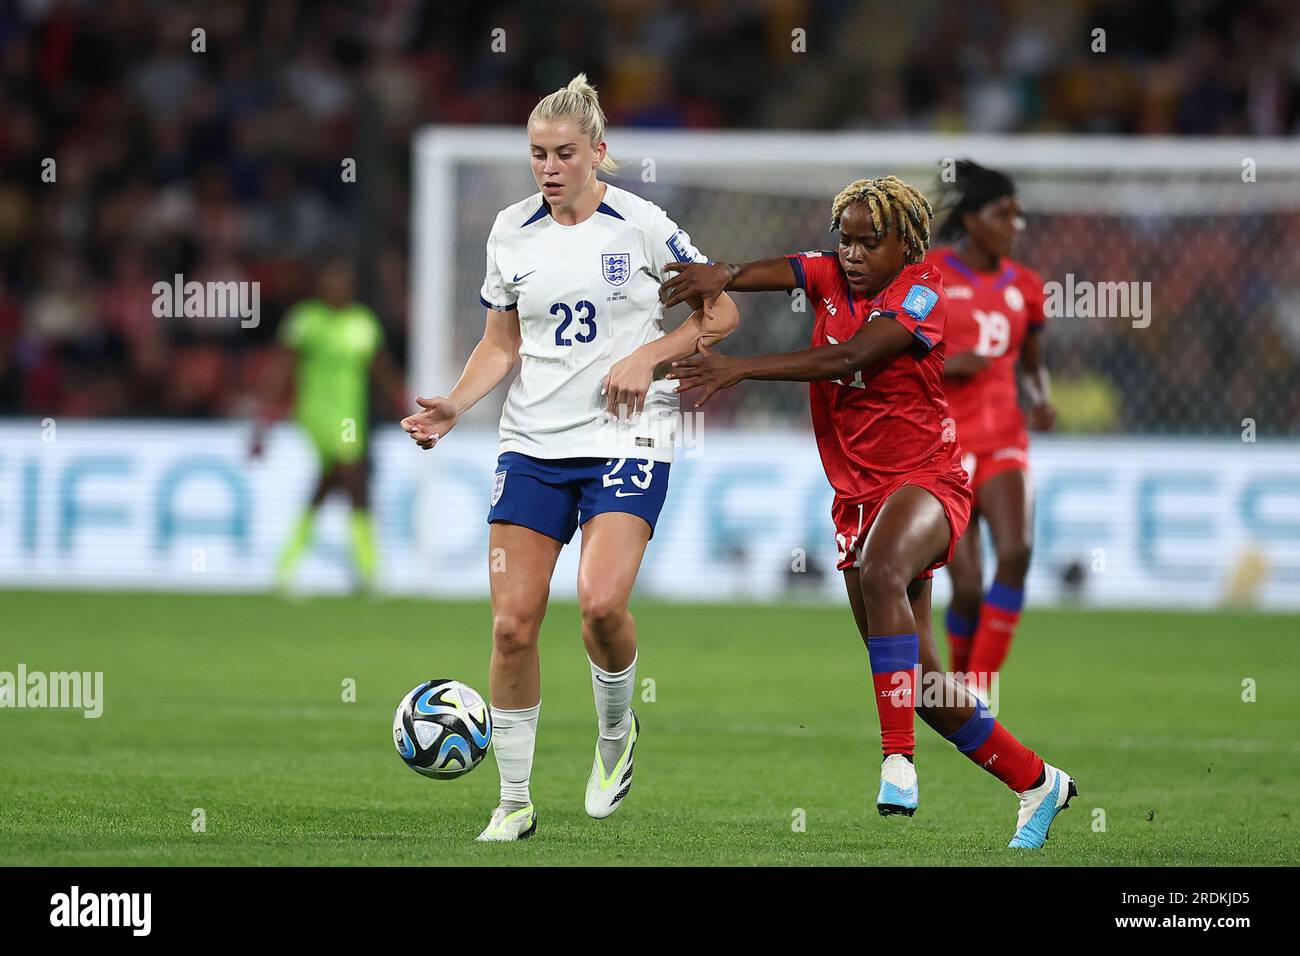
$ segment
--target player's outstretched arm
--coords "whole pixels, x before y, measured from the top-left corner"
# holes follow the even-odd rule
[[[1030,410],[1030,426],[1036,430],[1045,431],[1051,429],[1055,423],[1056,411],[1050,399],[1050,377],[1043,357],[1042,330],[1031,330],[1025,337],[1021,348],[1020,367]]]
[[[668,263],[665,268],[678,273],[662,283],[660,295],[665,308],[696,298],[712,298],[726,291],[790,291],[798,286],[793,267],[788,258],[782,256],[737,265],[725,263]]]
[[[806,349],[795,352],[747,357],[728,357],[702,346],[698,355],[673,363],[674,369],[667,378],[679,380],[679,392],[701,387],[705,390],[694,405],[701,408],[716,391],[730,387],[745,379],[789,381],[809,381],[847,379],[911,347],[916,341],[911,332],[898,321],[866,322],[848,342]]]
[[[658,366],[694,354],[700,341],[710,344],[720,341],[732,333],[739,325],[740,315],[734,301],[724,293],[706,304],[706,309],[694,311],[680,326],[656,340],[645,344],[613,366],[604,383],[602,393],[606,399],[606,409],[611,415],[628,417],[643,411],[645,398]]]
[[[484,334],[468,360],[458,381],[449,394],[426,399],[416,397],[422,410],[401,420],[401,426],[423,449],[429,449],[455,426],[460,414],[469,409],[497,386],[513,369],[518,357],[521,339],[517,312],[500,312],[488,309]]]

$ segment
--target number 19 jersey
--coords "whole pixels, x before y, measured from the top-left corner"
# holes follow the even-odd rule
[[[966,266],[949,247],[932,249],[925,261],[941,269],[948,298],[947,337],[950,357],[970,350],[990,360],[987,368],[968,378],[945,378],[944,387],[963,451],[978,455],[992,452],[1003,446],[1027,442],[1023,416],[1018,402],[1017,369],[1021,347],[1027,334],[1044,326],[1043,282],[1038,273],[1010,259],[1003,259],[994,273],[978,273]]]
[[[516,452],[543,459],[579,458],[672,460],[679,404],[671,383],[659,378],[651,385],[641,419],[631,426],[608,418],[600,386],[612,366],[644,344],[664,336],[659,290],[668,262],[707,262],[679,227],[656,205],[610,184],[595,214],[572,226],[556,222],[539,192],[499,213],[488,238],[486,276],[479,296],[484,305],[499,312],[517,311],[522,339],[520,374],[508,392],[500,423],[500,453]]]

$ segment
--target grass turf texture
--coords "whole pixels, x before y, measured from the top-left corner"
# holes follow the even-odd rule
[[[271,597],[7,592],[1,595],[0,671],[104,671],[105,714],[93,720],[73,711],[0,709],[0,864],[847,864],[1295,864],[1300,854],[1300,694],[1300,620],[1293,616],[1028,611],[1002,684],[1001,717],[1024,741],[1077,778],[1082,794],[1056,822],[1043,852],[1008,851],[1017,804],[1006,790],[918,721],[921,808],[913,819],[877,816],[878,734],[864,652],[847,609],[636,604],[641,640],[638,680],[653,678],[655,700],[635,702],[643,722],[635,787],[621,811],[607,821],[588,820],[581,805],[596,735],[590,680],[573,604],[553,604],[542,633],[543,703],[532,785],[540,832],[523,844],[481,845],[473,841],[497,800],[494,760],[458,781],[430,781],[402,766],[391,742],[391,715],[401,695],[427,677],[456,676],[486,693],[489,616],[487,604],[323,598],[293,604]],[[1258,702],[1242,702],[1242,680],[1258,680]],[[342,701],[343,679],[356,679],[357,702]],[[193,809],[206,813],[206,833],[191,830]],[[806,813],[806,833],[793,830],[796,809]]]

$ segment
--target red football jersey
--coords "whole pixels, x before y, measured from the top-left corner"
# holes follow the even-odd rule
[[[988,367],[970,378],[947,378],[944,386],[961,445],[966,452],[981,454],[1024,441],[1026,432],[1017,389],[1017,369],[1021,348],[1027,332],[1042,328],[1045,322],[1042,276],[1014,260],[1003,259],[994,273],[977,273],[959,259],[950,247],[932,249],[925,262],[941,270],[948,298],[947,339],[950,356],[971,350],[989,359]]]
[[[815,308],[813,347],[849,341],[864,322],[879,320],[898,321],[914,335],[915,346],[856,374],[852,380],[810,382],[810,401],[814,431],[827,477],[839,498],[851,502],[864,501],[899,478],[921,470],[947,470],[960,465],[960,450],[950,430],[945,436],[945,421],[949,415],[942,378],[947,300],[940,271],[930,264],[906,265],[892,284],[868,301],[852,294],[835,252],[825,251],[788,255],[797,281]]]

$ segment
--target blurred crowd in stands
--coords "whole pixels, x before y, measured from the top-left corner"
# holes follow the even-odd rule
[[[599,87],[612,124],[648,126],[1175,134],[1296,135],[1300,132],[1300,14],[1289,0],[1077,2],[822,0],[613,0],[601,3],[445,3],[416,0],[214,0],[210,2],[12,0],[0,3],[0,414],[217,417],[247,414],[284,309],[310,291],[314,264],[333,251],[357,256],[365,299],[379,315],[397,358],[404,359],[408,322],[410,137],[423,123],[522,123],[539,96],[584,70]],[[250,329],[233,320],[155,318],[152,286],[179,274],[190,280],[259,281],[261,324]],[[1122,401],[1104,388],[1090,392],[1093,404]],[[1080,383],[1106,377],[1105,367],[1080,370]],[[1255,373],[1247,367],[1233,378],[1247,389]],[[1124,427],[1117,412],[1092,427]],[[355,183],[345,176],[346,159],[355,160]]]

